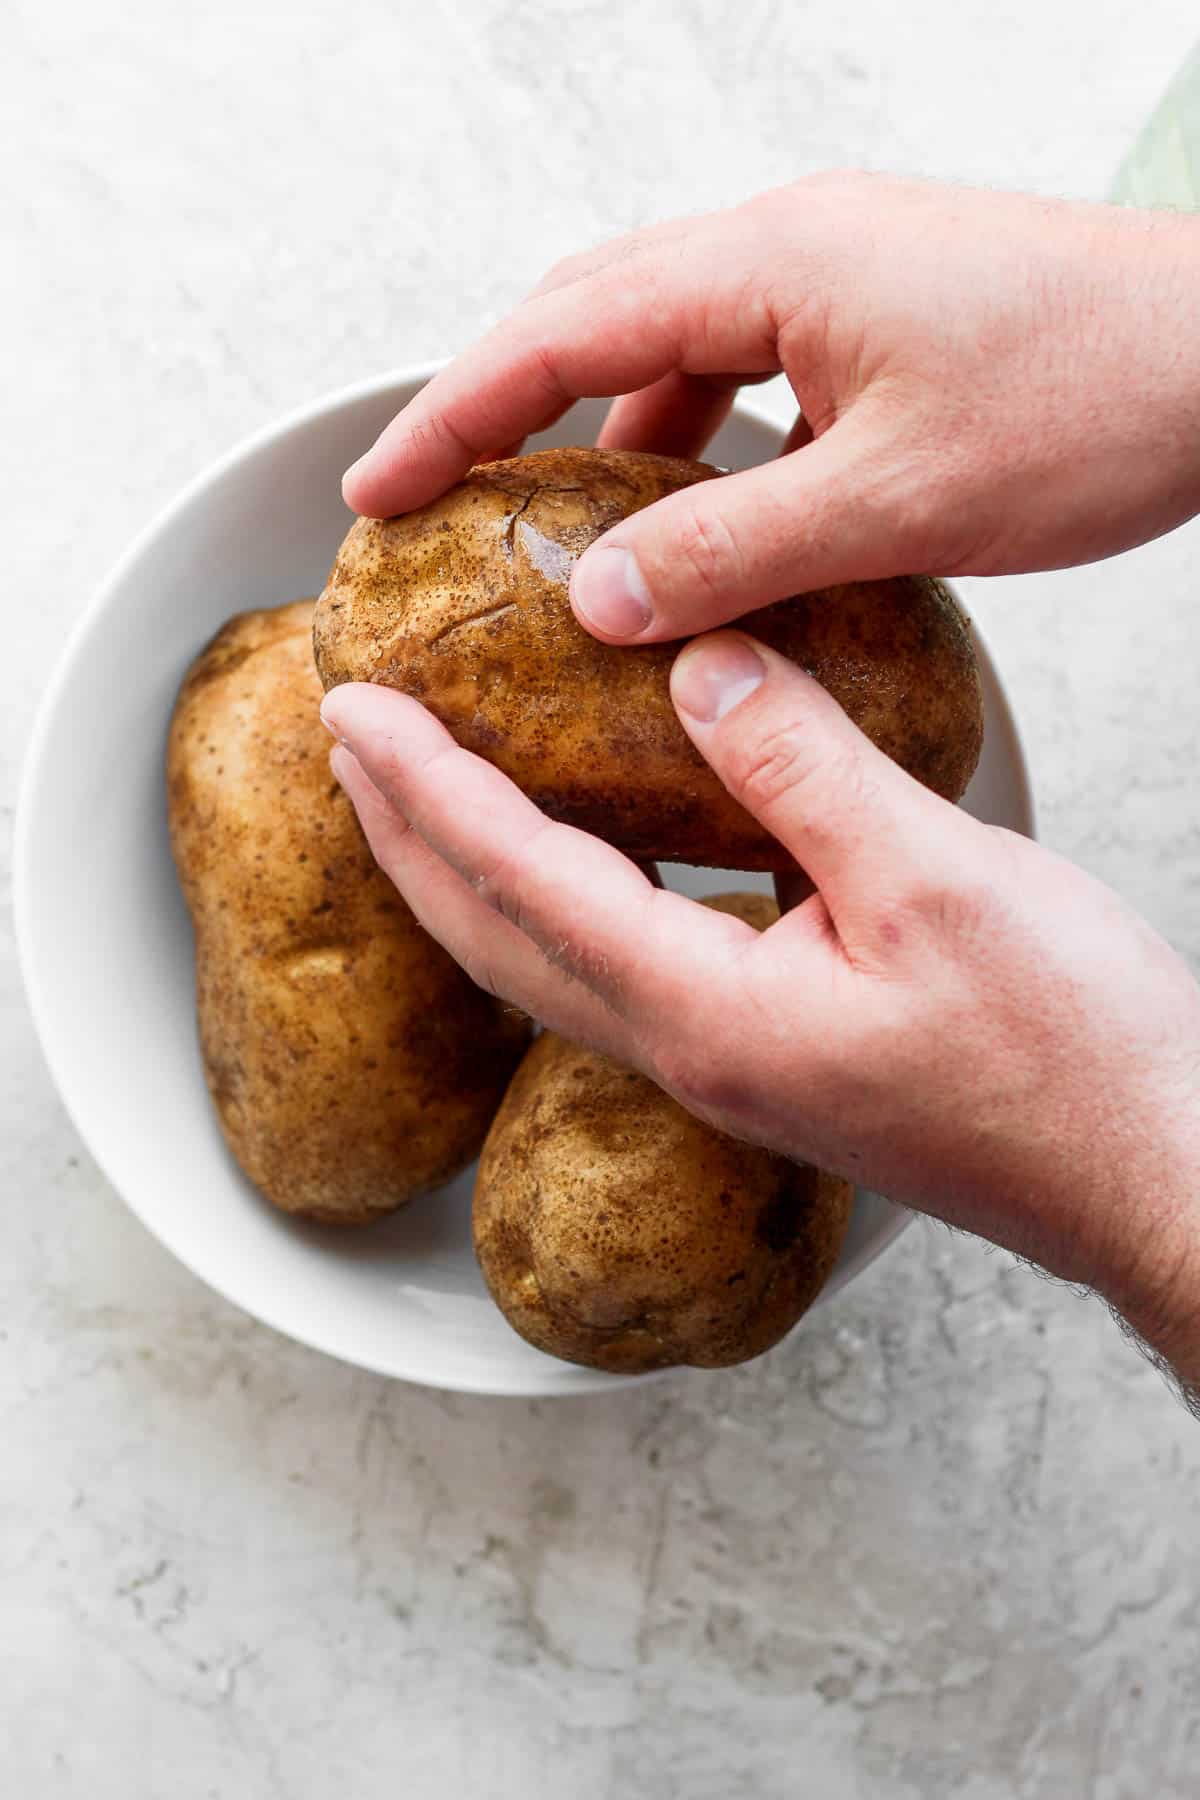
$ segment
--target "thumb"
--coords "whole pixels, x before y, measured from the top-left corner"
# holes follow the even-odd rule
[[[725,631],[695,640],[676,657],[671,678],[671,695],[683,727],[733,797],[781,842],[816,886],[848,952],[894,955],[896,915],[924,908],[924,899],[939,892],[976,846],[963,842],[985,828],[915,780],[874,745],[818,682],[770,648],[739,632]]]
[[[918,545],[910,484],[902,473],[909,454],[868,402],[863,402],[815,441],[754,469],[694,484],[628,517],[589,547],[576,564],[569,589],[578,621],[596,636],[610,642],[651,642],[693,635],[791,595],[841,583],[913,572],[929,554],[928,536]]]

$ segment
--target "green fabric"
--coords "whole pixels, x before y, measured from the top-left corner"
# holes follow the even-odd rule
[[[1200,46],[1196,47],[1172,84],[1119,171],[1113,189],[1112,198],[1121,204],[1189,210],[1200,210]]]

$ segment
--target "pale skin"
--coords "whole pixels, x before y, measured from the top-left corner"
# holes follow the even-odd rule
[[[1194,1395],[1200,1388],[1200,991],[1177,954],[1111,892],[1046,849],[975,820],[924,790],[874,749],[811,678],[727,625],[752,608],[811,587],[901,572],[990,574],[1089,562],[1152,538],[1200,510],[1200,222],[840,174],[801,182],[729,212],[643,231],[559,265],[517,310],[427,386],[345,478],[354,508],[383,516],[424,504],[482,458],[509,450],[584,395],[617,395],[601,443],[699,455],[741,382],[784,371],[801,413],[784,455],[762,468],[684,490],[615,527],[578,561],[571,601],[582,624],[611,643],[699,636],[676,659],[671,692],[682,724],[729,789],[793,854],[816,888],[764,934],[661,889],[612,847],[546,819],[501,773],[459,748],[416,701],[374,686],[340,686],[325,698],[335,773],[353,799],[375,854],[421,920],[477,980],[562,1033],[635,1065],[720,1128],[841,1172],[1100,1291]]]

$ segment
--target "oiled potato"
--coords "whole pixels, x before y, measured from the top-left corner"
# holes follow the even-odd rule
[[[733,800],[687,739],[669,700],[668,676],[678,645],[626,648],[601,645],[577,624],[568,604],[567,581],[576,557],[609,526],[666,494],[716,474],[705,465],[627,451],[547,450],[477,468],[446,496],[416,512],[386,521],[358,520],[341,549],[317,609],[314,634],[317,664],[325,687],[360,680],[391,685],[423,700],[462,744],[498,765],[549,814],[602,836],[636,857],[753,869],[788,866],[787,853]],[[914,577],[851,585],[794,598],[744,619],[745,628],[808,669],[882,749],[933,790],[957,800],[975,768],[983,734],[981,693],[969,629],[950,593],[933,579]]]
[[[183,682],[171,726],[168,751],[169,820],[175,859],[195,929],[199,1031],[207,1079],[226,1140],[243,1169],[268,1199],[287,1211],[338,1224],[366,1222],[453,1175],[474,1157],[529,1035],[526,1023],[483,994],[424,932],[374,863],[351,808],[328,770],[329,739],[319,721],[320,684],[311,661],[312,600],[233,618],[201,654]]]
[[[644,1076],[547,1032],[527,1051],[491,1128],[480,1161],[474,1200],[474,1245],[487,1285],[511,1325],[532,1344],[565,1360],[622,1374],[681,1364],[712,1367],[748,1360],[776,1344],[814,1300],[836,1261],[852,1208],[850,1183],[719,1133],[696,1119]],[[717,903],[762,929],[778,914],[766,897],[740,894]]]

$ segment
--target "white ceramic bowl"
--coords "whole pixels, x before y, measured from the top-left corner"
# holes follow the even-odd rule
[[[380,1225],[339,1238],[288,1219],[259,1200],[226,1151],[208,1100],[195,1035],[192,934],[175,879],[166,832],[163,762],[168,719],[179,682],[190,660],[230,614],[318,592],[350,518],[338,495],[340,473],[433,371],[422,367],[319,400],[238,448],[193,483],[136,541],[96,596],[65,650],[42,704],[27,761],[17,829],[16,892],[18,939],[31,1004],[49,1065],[74,1122],[109,1179],[149,1229],[191,1270],[245,1311],[298,1340],[369,1369],[446,1388],[504,1394],[564,1394],[612,1389],[617,1379],[545,1357],[515,1336],[487,1296],[470,1249],[470,1173]],[[1033,829],[1029,785],[1012,716],[986,651],[980,644],[987,709],[985,753],[965,803],[979,816],[1028,833]],[[829,1296],[861,1272],[904,1227],[908,1214],[862,1193]],[[762,413],[742,402],[714,444],[713,458],[736,468],[775,454],[781,433]],[[600,403],[583,403],[541,442],[591,442],[602,413]],[[670,884],[699,895],[731,886],[727,873],[664,870]],[[767,885],[740,875],[732,885]]]

